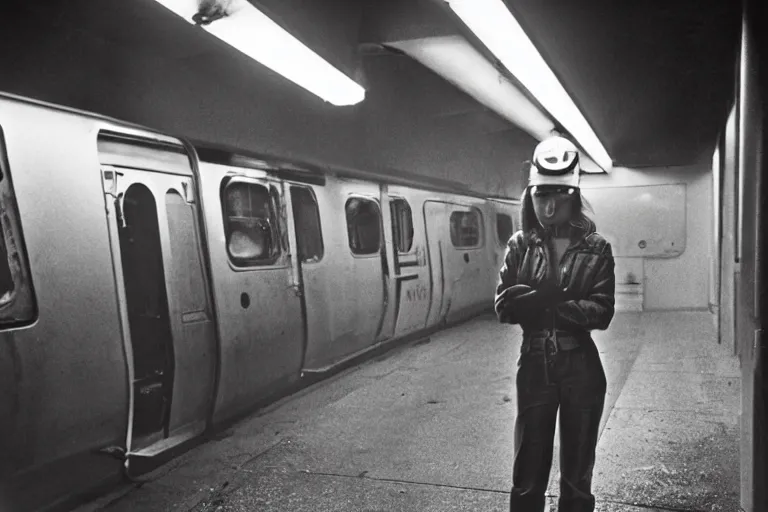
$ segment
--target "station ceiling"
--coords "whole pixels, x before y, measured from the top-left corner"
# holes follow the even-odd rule
[[[733,102],[736,83],[741,17],[740,3],[731,0],[622,2],[611,0],[505,0],[506,4],[580,109],[616,164],[628,167],[659,167],[692,164],[710,156]],[[422,2],[419,10],[412,6],[418,3],[405,0],[373,0],[368,6],[371,22],[367,36],[372,41],[462,34],[481,50],[483,45],[462,27],[460,20],[448,14],[443,1]]]
[[[733,103],[736,84],[740,26],[740,4],[731,0],[628,2],[609,0],[505,0],[507,4],[580,109],[617,166],[652,168],[690,165],[709,161]],[[259,141],[251,149],[279,152],[305,149],[322,160],[330,158],[329,144],[314,143],[312,134],[327,129],[341,134],[332,143],[364,148],[349,166],[365,165],[364,153],[375,154],[383,169],[404,168],[404,162],[417,161],[427,167],[447,167],[464,154],[449,152],[470,130],[475,137],[469,145],[481,147],[489,159],[523,160],[537,140],[496,112],[472,99],[401,52],[404,41],[462,39],[492,62],[493,56],[463,25],[442,0],[249,0],[339,69],[366,85],[372,106],[360,107],[375,117],[364,124],[345,120],[330,108],[306,107],[316,116],[305,115],[301,123],[285,124],[280,112],[300,117],[310,99],[295,100],[280,92],[266,103],[283,102],[283,110],[262,106],[249,117],[247,112],[229,112],[243,126],[269,117],[273,130],[259,132]],[[163,95],[184,94],[184,79],[191,90],[203,80],[210,85],[196,94],[259,94],[259,87],[276,87],[281,79],[256,77],[252,60],[231,56],[213,37],[201,37],[199,29],[184,22],[152,0],[80,0],[33,2],[14,0],[15,8],[5,11],[0,37],[5,45],[1,89],[150,124],[156,107],[137,112],[140,96],[152,95],[151,87],[165,88]],[[201,138],[227,132],[229,125],[223,120],[216,133],[189,128],[194,120],[188,112],[167,120],[174,112],[170,106],[158,128],[168,128]],[[119,106],[127,81],[144,90],[130,106]],[[408,132],[409,115],[420,117],[410,135],[377,132],[377,125],[404,127],[398,132]],[[501,163],[489,170],[483,186],[492,194],[494,179],[503,180]],[[83,82],[90,76],[94,82],[123,82],[123,88],[92,90]],[[36,61],[58,51],[54,71],[50,62],[45,75],[34,67]],[[297,133],[296,146],[286,149],[269,137]],[[222,134],[221,139],[234,146],[253,140]],[[16,27],[39,32],[20,43]],[[173,65],[152,64],[153,78],[144,78],[153,58]],[[78,72],[73,68],[86,69],[66,86],[64,76]],[[219,126],[210,112],[199,114],[211,119],[210,126]],[[34,82],[23,78],[38,73]],[[25,25],[18,17],[34,19]],[[68,87],[67,94],[53,90]],[[387,116],[389,125],[379,123]]]

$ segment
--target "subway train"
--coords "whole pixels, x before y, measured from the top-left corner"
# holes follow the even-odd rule
[[[141,472],[140,468],[249,413],[280,396],[398,340],[414,339],[492,308],[492,297],[507,239],[517,228],[519,203],[403,183],[394,178],[364,179],[332,170],[308,169],[192,142],[96,115],[5,94],[0,97],[0,252],[0,497],[0,510],[42,510],[59,508]]]

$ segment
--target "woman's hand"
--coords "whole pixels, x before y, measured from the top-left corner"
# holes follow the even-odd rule
[[[515,318],[532,317],[542,313],[546,308],[553,308],[565,301],[578,299],[575,293],[567,288],[563,289],[551,282],[545,282],[535,289],[527,285],[520,284],[511,286],[503,291],[496,297],[494,307],[497,314],[501,318],[510,316]]]
[[[554,308],[559,304],[571,300],[575,300],[579,297],[573,291],[567,288],[562,288],[551,282],[545,282],[535,289],[533,289],[529,292],[516,295],[512,301],[514,305],[513,307],[520,311],[527,312],[539,311],[549,308]]]
[[[531,293],[533,290],[529,285],[518,284],[510,287],[501,292],[495,299],[495,309],[497,313],[507,311],[519,297],[525,294]]]

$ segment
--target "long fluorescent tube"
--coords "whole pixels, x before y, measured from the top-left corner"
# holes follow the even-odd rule
[[[359,103],[365,98],[365,92],[363,88],[311,50],[246,0],[221,0],[221,4],[226,6],[227,15],[203,26],[204,29],[241,52],[323,99],[337,106],[352,105]],[[155,0],[188,22],[194,24],[192,18],[199,10],[199,0]]]
[[[499,60],[578,141],[598,165],[608,172],[612,166],[611,158],[586,120],[502,0],[445,0],[456,14]]]
[[[521,128],[539,141],[547,138],[555,127],[553,121],[547,116],[508,80],[503,77],[496,68],[462,36],[443,36],[387,43],[387,45],[396,48],[439,75],[475,99],[480,103]]]

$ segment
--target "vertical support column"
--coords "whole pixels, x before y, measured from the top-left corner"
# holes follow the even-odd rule
[[[711,217],[711,224],[709,244],[710,255],[708,305],[710,313],[713,315],[713,320],[716,330],[719,330],[719,316],[718,312],[719,306],[718,286],[720,259],[719,245],[720,233],[719,219],[721,215],[720,180],[723,171],[721,166],[722,138],[722,134],[719,139],[712,158],[712,170],[710,186],[710,198],[713,209],[713,214]]]
[[[734,354],[737,352],[735,342],[735,264],[735,237],[734,233],[736,229],[735,216],[735,190],[737,141],[736,136],[737,106],[735,101],[726,124],[723,151],[723,161],[721,182],[722,186],[721,191],[722,196],[720,218],[721,225],[720,260],[719,330],[718,336],[721,341],[731,347]]]
[[[764,263],[764,239],[761,232],[765,220],[760,205],[765,202],[763,177],[767,162],[763,156],[766,136],[766,108],[763,96],[765,85],[765,56],[760,54],[761,46],[758,41],[765,30],[764,8],[761,1],[746,0],[744,4],[741,47],[739,100],[740,106],[739,139],[739,188],[738,231],[739,241],[736,248],[740,267],[736,305],[737,340],[742,371],[741,462],[741,506],[747,512],[758,512],[766,509],[766,426],[763,330],[761,311],[761,294],[765,288],[764,275],[760,268]]]
[[[768,158],[764,155],[768,145],[768,55],[768,38],[765,33],[768,28],[768,8],[764,2],[759,0],[749,0],[747,4],[746,12],[748,16],[747,26],[753,51],[751,55],[752,75],[756,97],[753,105],[759,125],[756,136],[756,143],[753,149],[755,156],[756,183],[754,189],[757,193],[756,204],[755,241],[755,266],[754,309],[756,322],[753,341],[754,375],[753,446],[754,460],[752,469],[753,479],[752,499],[754,511],[768,510],[768,490],[765,484],[768,479],[768,409],[765,404],[768,397],[768,340],[766,336],[766,322],[768,322],[768,288],[766,262],[766,211],[768,211],[768,181],[765,176],[768,171]]]

